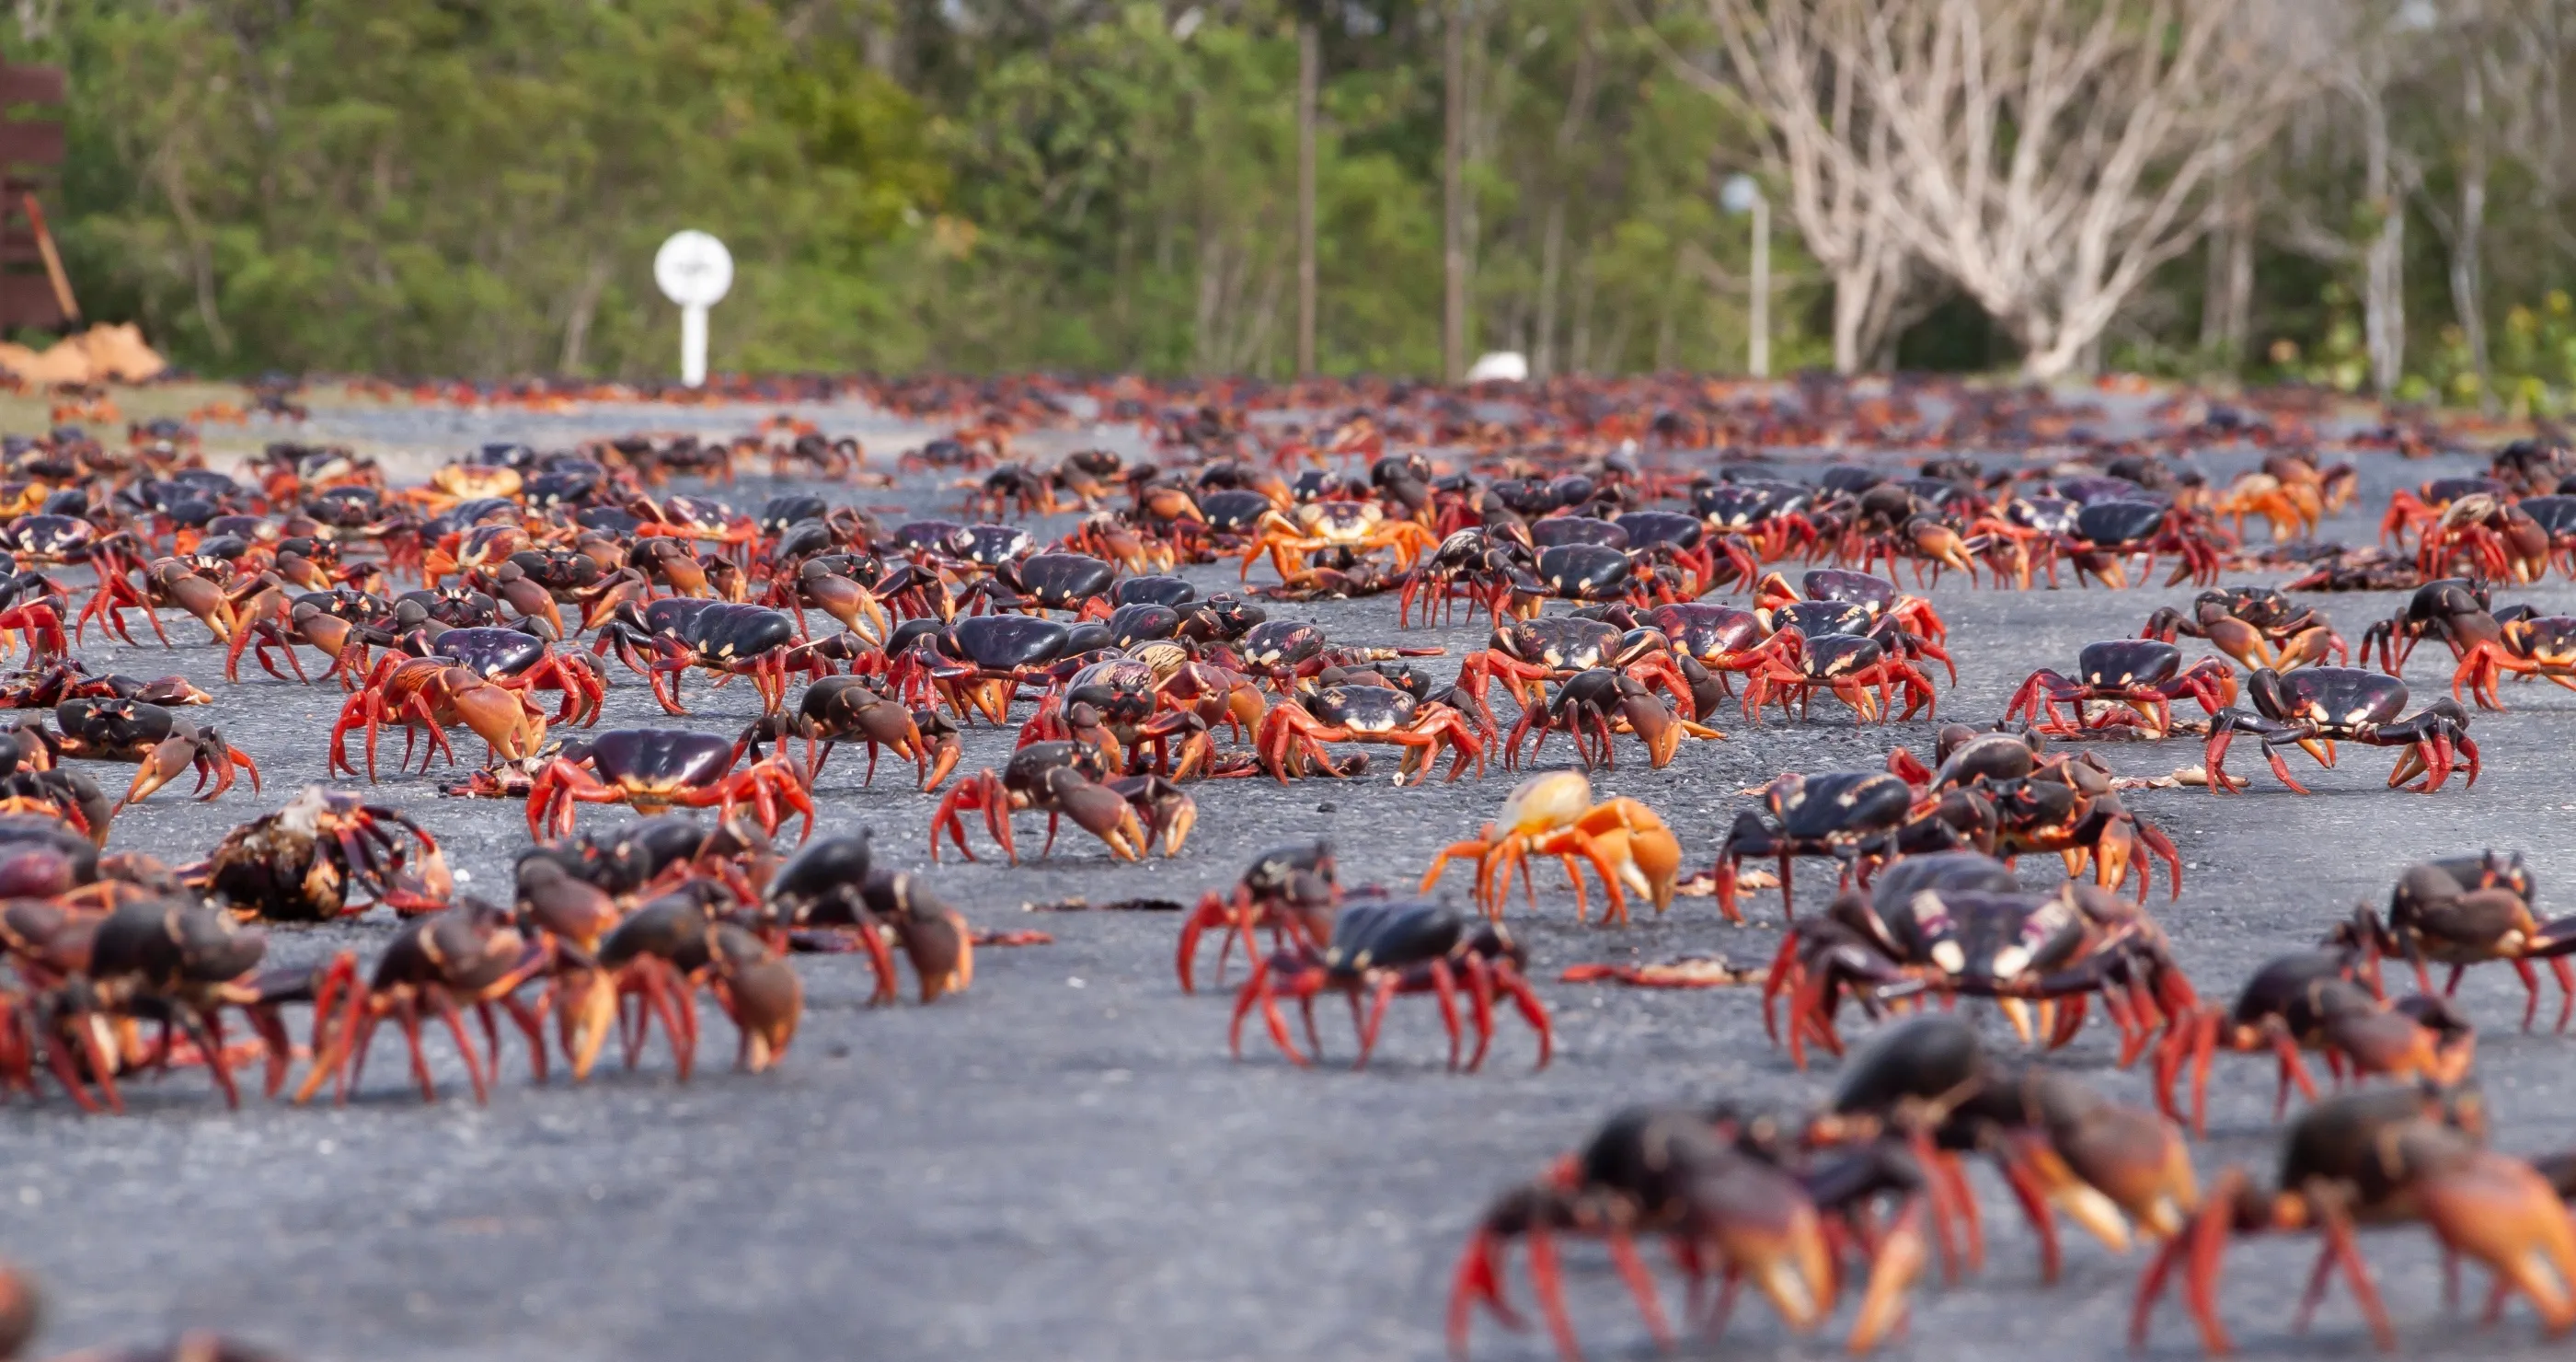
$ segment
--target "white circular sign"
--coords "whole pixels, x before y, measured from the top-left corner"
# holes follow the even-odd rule
[[[658,249],[654,262],[654,275],[657,285],[670,301],[684,307],[709,307],[725,298],[733,278],[733,260],[722,242],[706,232],[691,229],[675,233]]]
[[[1762,197],[1760,185],[1752,176],[1738,173],[1727,180],[1721,188],[1721,206],[1730,214],[1742,214],[1750,211]]]

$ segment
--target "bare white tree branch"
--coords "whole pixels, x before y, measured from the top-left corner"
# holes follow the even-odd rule
[[[2157,269],[2191,247],[2207,229],[2212,186],[2234,172],[2304,85],[2303,71],[2266,5],[2235,0],[1922,0],[1897,6],[1874,0],[1708,0],[1747,100],[1766,117],[1788,183],[1792,215],[1820,261],[1854,260],[1867,230],[1883,235],[1886,255],[1922,261],[1964,290],[2019,341],[2031,376],[2050,378],[2070,370]]]

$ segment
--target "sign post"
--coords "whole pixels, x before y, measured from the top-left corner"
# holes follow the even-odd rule
[[[1748,372],[1755,378],[1769,377],[1770,232],[1769,204],[1758,182],[1748,175],[1738,173],[1723,184],[1720,203],[1731,214],[1750,214],[1752,235],[1751,256],[1752,289],[1750,303]]]
[[[725,246],[711,234],[692,229],[675,233],[658,249],[654,262],[655,282],[668,299],[682,308],[681,373],[683,383],[691,388],[703,386],[707,375],[708,309],[726,296],[733,278],[733,262]]]

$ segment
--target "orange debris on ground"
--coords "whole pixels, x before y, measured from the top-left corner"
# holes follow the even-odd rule
[[[30,385],[85,384],[103,381],[142,382],[158,376],[168,368],[166,361],[144,342],[138,327],[131,324],[100,324],[40,351],[0,341],[0,370]]]

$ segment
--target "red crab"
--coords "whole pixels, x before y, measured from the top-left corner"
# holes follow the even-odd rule
[[[364,684],[348,699],[332,731],[328,772],[358,774],[345,751],[346,733],[364,727],[368,778],[374,782],[376,737],[380,726],[397,725],[405,729],[406,749],[402,764],[406,764],[423,729],[428,734],[428,750],[423,755],[424,771],[431,757],[443,751],[453,764],[455,758],[442,730],[450,724],[463,724],[485,740],[499,758],[515,762],[538,755],[547,730],[544,715],[522,692],[490,680],[447,657],[407,658],[393,653],[381,659]]]
[[[2048,668],[2035,671],[2014,693],[2004,715],[2008,722],[2027,712],[2044,735],[2064,737],[2125,725],[2142,725],[2158,736],[2172,731],[2171,701],[2189,695],[2211,716],[2235,702],[2237,686],[2232,670],[2219,659],[2205,659],[2185,669],[2176,646],[2151,639],[2124,639],[2089,643],[2079,652],[2078,679],[2070,679]],[[2113,707],[2088,716],[2087,705],[2106,701]],[[2072,721],[2057,709],[2062,703],[2075,707]]]
[[[575,803],[626,803],[649,815],[674,806],[719,808],[719,818],[730,819],[737,807],[750,804],[764,830],[774,835],[785,819],[782,809],[802,814],[805,822],[800,842],[811,835],[815,817],[800,767],[775,755],[735,771],[744,750],[743,743],[713,735],[666,729],[622,729],[603,732],[587,743],[569,745],[537,773],[529,791],[528,816],[531,833],[540,838],[569,836],[573,829]]]

